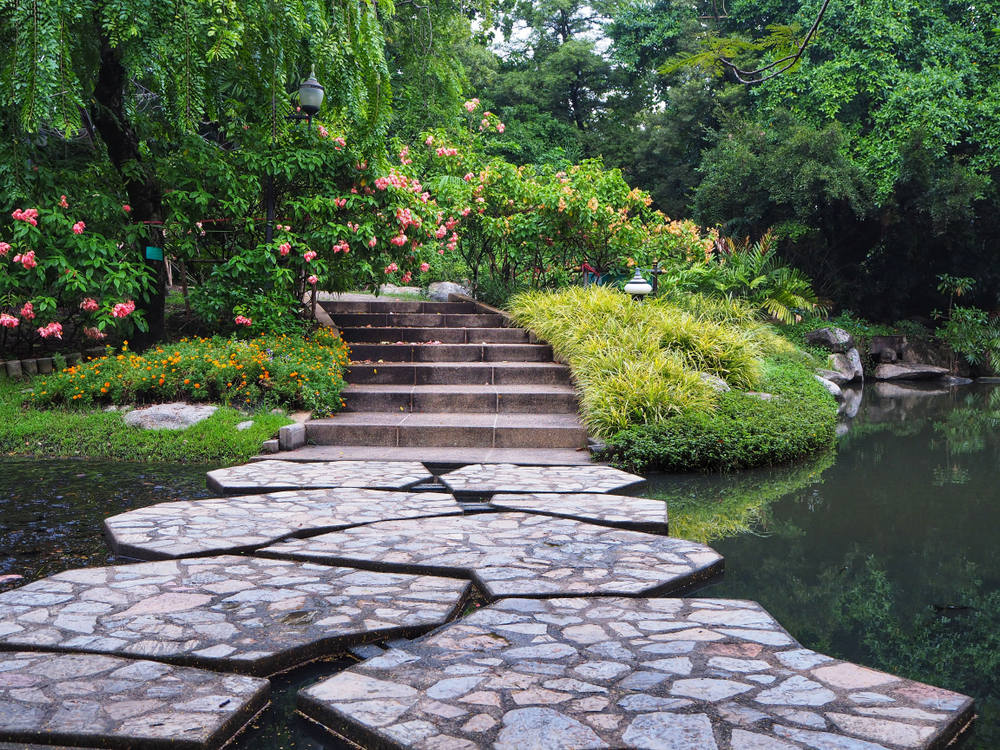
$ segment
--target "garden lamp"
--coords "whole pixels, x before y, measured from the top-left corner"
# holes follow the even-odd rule
[[[652,287],[644,278],[637,267],[634,277],[623,287],[624,292],[631,295],[635,301],[641,301],[646,295],[652,291]]]
[[[319,112],[324,96],[325,91],[323,86],[315,79],[315,70],[313,66],[310,76],[300,84],[299,91],[299,105],[301,109],[310,118]]]

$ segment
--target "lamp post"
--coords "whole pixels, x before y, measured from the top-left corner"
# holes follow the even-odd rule
[[[325,93],[325,88],[315,79],[315,67],[313,66],[309,77],[301,82],[298,92],[299,100],[299,109],[305,114],[291,113],[285,117],[290,120],[307,120],[307,127],[311,126],[311,118],[319,112]],[[275,210],[274,179],[273,175],[268,175],[266,187],[266,221],[265,242],[269,244],[273,239],[274,214]],[[274,136],[272,132],[272,147],[274,143]]]
[[[634,301],[641,301],[644,297],[652,291],[652,287],[643,277],[639,269],[636,269],[634,277],[624,286],[623,291],[628,294],[632,295]]]

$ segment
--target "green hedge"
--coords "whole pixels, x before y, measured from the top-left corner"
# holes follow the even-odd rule
[[[607,457],[617,465],[638,472],[736,469],[778,464],[803,458],[832,445],[836,421],[836,402],[814,377],[811,366],[795,355],[772,356],[766,363],[760,389],[776,397],[768,401],[736,390],[723,394],[712,412],[686,412],[672,416],[661,422],[634,426],[616,433],[608,442]]]

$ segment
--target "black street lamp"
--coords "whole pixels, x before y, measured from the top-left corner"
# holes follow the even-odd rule
[[[286,119],[293,120],[306,120],[308,128],[311,124],[311,118],[319,112],[325,93],[324,87],[315,79],[315,69],[313,65],[310,76],[301,82],[298,92],[299,108],[304,114],[296,112],[286,115]],[[274,214],[275,210],[274,179],[273,175],[268,175],[266,189],[266,223],[265,242],[269,244],[273,239]],[[272,146],[274,143],[274,134],[272,130]]]

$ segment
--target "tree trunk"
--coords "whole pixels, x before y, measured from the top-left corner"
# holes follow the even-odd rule
[[[101,64],[94,92],[95,103],[90,108],[91,120],[105,145],[111,162],[122,178],[127,193],[133,221],[147,226],[146,240],[150,246],[164,248],[162,190],[151,171],[142,164],[138,137],[127,117],[124,101],[128,76],[109,40],[102,36],[100,48]],[[164,262],[145,260],[147,268],[154,281],[151,289],[147,290],[145,299],[136,300],[137,308],[143,311],[148,327],[147,333],[138,332],[136,339],[132,342],[135,348],[143,349],[163,338],[165,329],[165,306],[166,276]],[[141,241],[139,250],[145,259],[145,246]]]

